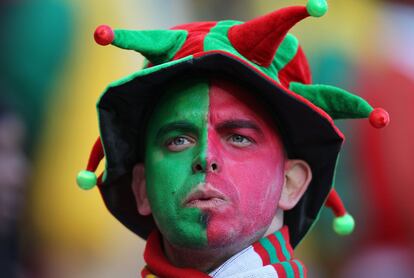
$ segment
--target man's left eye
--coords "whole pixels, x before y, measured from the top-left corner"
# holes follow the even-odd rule
[[[238,134],[234,134],[230,136],[229,136],[227,140],[227,141],[233,145],[237,146],[238,147],[243,147],[251,145],[253,143],[252,140],[247,137]]]

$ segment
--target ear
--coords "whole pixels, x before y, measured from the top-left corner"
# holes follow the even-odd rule
[[[146,216],[151,214],[151,209],[147,195],[146,188],[145,172],[145,168],[143,164],[139,163],[134,166],[132,172],[132,185],[131,183],[132,188],[135,198],[137,206],[138,211],[141,215]]]
[[[279,208],[285,210],[289,210],[293,208],[297,203],[303,195],[307,188],[312,178],[312,172],[310,166],[305,161],[301,160],[286,160],[285,165],[285,178],[283,187],[281,195],[279,202]]]

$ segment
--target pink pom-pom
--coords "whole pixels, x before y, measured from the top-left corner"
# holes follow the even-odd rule
[[[372,126],[376,128],[382,128],[388,125],[390,121],[390,119],[389,115],[387,111],[381,108],[376,108],[370,113],[369,118],[369,120]]]
[[[101,25],[97,27],[94,33],[94,38],[96,42],[97,43],[104,46],[112,43],[114,39],[115,35],[114,32],[110,26],[106,25]]]

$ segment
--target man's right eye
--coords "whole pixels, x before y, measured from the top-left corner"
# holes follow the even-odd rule
[[[195,145],[195,140],[192,138],[185,136],[178,136],[173,138],[172,138],[166,142],[166,146],[168,150],[175,152],[178,152],[186,149],[194,145]]]

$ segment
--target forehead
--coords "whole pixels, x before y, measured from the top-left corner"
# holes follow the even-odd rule
[[[212,79],[210,84],[209,93],[209,98],[210,102],[209,111],[212,122],[219,122],[222,120],[233,119],[231,118],[253,120],[259,123],[272,125],[271,117],[266,105],[259,99],[257,97],[254,90],[242,86],[234,82],[224,79]]]
[[[173,120],[188,120],[192,121],[201,118],[206,121],[208,120],[207,115],[214,121],[236,118],[239,119],[250,119],[265,123],[271,122],[271,118],[267,108],[261,100],[257,99],[255,92],[240,85],[233,81],[220,78],[193,78],[195,79],[181,81],[173,83],[166,88],[163,96],[158,103],[153,113],[152,118],[157,118],[157,122],[167,122]]]
[[[202,109],[208,109],[208,100],[209,84],[207,79],[198,78],[193,80],[186,80],[178,82],[173,83],[165,89],[164,93],[157,105],[154,113],[164,111],[165,114],[179,114]]]

